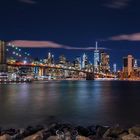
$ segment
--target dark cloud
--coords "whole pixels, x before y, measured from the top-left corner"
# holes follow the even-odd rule
[[[124,40],[129,41],[140,41],[140,33],[135,33],[131,34],[124,34],[110,37],[109,36],[109,40],[120,41],[122,40],[123,42],[123,40],[126,41]]]
[[[36,4],[37,2],[33,0],[17,0],[20,2],[28,4]]]
[[[110,0],[103,5],[109,8],[116,9],[123,9],[127,7],[132,0]]]
[[[11,46],[12,45],[19,47],[28,48],[53,48],[60,49],[75,50],[93,50],[96,48],[94,47],[82,47],[84,48],[80,47],[75,47],[59,44],[52,41],[36,41],[22,40],[13,40],[15,41],[10,41],[6,43]],[[105,48],[98,48],[101,49],[107,49]]]

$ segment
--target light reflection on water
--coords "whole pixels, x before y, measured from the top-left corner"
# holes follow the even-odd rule
[[[140,85],[139,87],[140,82],[116,81],[56,81],[58,82],[53,81],[51,82],[39,82],[31,84],[18,84],[0,85],[0,126],[12,126],[14,127],[19,126],[19,127],[26,126],[32,124],[44,123],[48,123],[51,115],[55,119],[60,121],[69,122],[77,124],[79,123],[83,125],[96,124],[100,124],[107,125],[119,123],[125,125],[129,125],[136,124],[140,123],[140,114],[138,108],[140,105]]]

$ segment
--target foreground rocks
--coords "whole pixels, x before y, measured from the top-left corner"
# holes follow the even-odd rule
[[[74,126],[70,124],[67,124],[55,123],[46,127],[44,126],[39,125],[34,127],[30,126],[24,129],[14,129],[12,128],[4,130],[5,129],[0,129],[0,140],[140,140],[140,126],[133,126],[133,127],[128,129],[122,128],[121,127],[117,125],[118,126],[109,127],[98,125],[95,126],[93,125],[87,127],[79,126]]]

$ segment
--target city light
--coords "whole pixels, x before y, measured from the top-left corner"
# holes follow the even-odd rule
[[[25,64],[28,62],[25,60],[22,62]]]

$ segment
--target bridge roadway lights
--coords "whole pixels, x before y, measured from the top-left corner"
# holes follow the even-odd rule
[[[86,80],[94,80],[94,72],[90,72],[92,73],[86,73]]]

